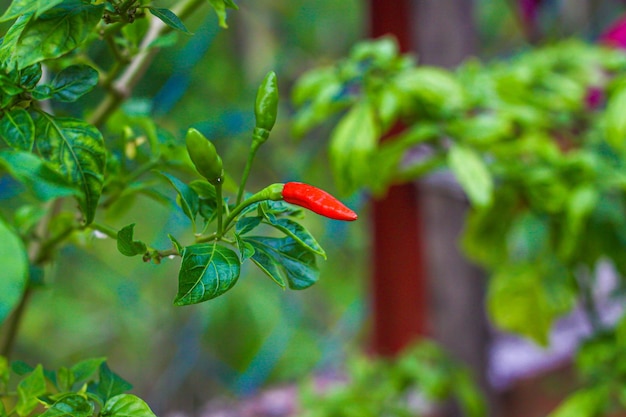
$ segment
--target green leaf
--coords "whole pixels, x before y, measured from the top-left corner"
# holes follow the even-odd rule
[[[195,218],[199,210],[199,201],[198,194],[190,187],[169,173],[163,172],[158,172],[170,182],[177,192],[180,200],[181,207],[185,215],[195,224]]]
[[[11,175],[15,179],[23,184],[41,201],[48,201],[56,198],[73,195],[77,197],[80,193],[68,180],[56,171],[48,163],[32,153],[19,151],[2,150],[0,153],[0,165],[4,167]]]
[[[93,89],[98,83],[98,71],[87,65],[72,65],[64,69],[56,75],[51,85],[53,92],[52,98],[64,102],[73,102]]]
[[[106,403],[111,399],[133,388],[132,385],[128,382],[112,371],[111,371],[106,362],[104,362],[100,365],[99,372],[99,382],[96,389],[96,394],[101,398],[104,403]]]
[[[626,112],[626,88],[623,88],[612,95],[608,103],[604,116],[604,132],[607,143],[617,150],[622,150],[626,148],[626,120],[623,116]]]
[[[223,28],[228,28],[226,21],[226,8],[238,9],[235,3],[230,0],[208,0],[210,4],[216,12],[218,18],[219,26]]]
[[[263,217],[259,216],[254,216],[250,217],[243,217],[239,218],[236,224],[235,230],[237,235],[242,235],[248,233],[256,228],[262,221]]]
[[[370,164],[370,158],[376,148],[379,128],[376,124],[373,110],[367,102],[359,102],[351,108],[348,112],[339,122],[330,135],[329,154],[334,178],[340,192],[346,195],[352,193],[358,188],[369,183],[369,179],[372,174],[372,168]]]
[[[73,394],[73,393],[64,396],[53,404],[53,405],[40,415],[40,417],[88,417],[93,415],[94,409],[94,404],[86,396],[79,394]]]
[[[261,237],[243,237],[242,240],[247,243],[251,244],[254,249],[254,253],[251,258],[257,266],[281,287],[285,287],[286,282],[291,289],[298,290],[308,288],[318,280],[319,274],[316,264],[316,258],[313,252],[312,252],[290,237],[281,238]]]
[[[191,34],[177,15],[170,10],[165,8],[159,8],[148,6],[149,12],[162,21],[168,26],[174,29],[182,32],[187,34]]]
[[[84,217],[87,225],[93,221],[103,186],[106,155],[103,138],[99,130],[83,121],[78,119],[68,118],[57,118],[45,113],[41,113],[35,121],[36,131],[36,145],[43,157],[59,168],[60,173],[64,176],[82,192],[77,199]]]
[[[609,393],[604,386],[600,386],[585,389],[581,389],[568,396],[557,408],[548,415],[548,417],[597,417],[606,415],[606,405],[609,400]]]
[[[571,309],[576,299],[576,291],[572,288],[571,277],[565,267],[548,262],[535,262],[526,264],[512,265],[504,265],[492,275],[487,298],[487,303],[490,317],[500,328],[529,337],[542,346],[547,346],[549,331],[554,320]]]
[[[448,163],[456,178],[463,188],[472,204],[480,207],[484,207],[490,205],[493,197],[493,179],[481,157],[478,153],[470,148],[457,144],[453,144],[449,150]]]
[[[38,398],[46,393],[46,384],[42,365],[38,365],[34,370],[19,383],[17,388],[18,396],[18,401],[15,407],[15,411],[21,416],[25,416],[31,413],[36,408],[39,403]]]
[[[38,16],[26,15],[16,21],[9,31],[0,49],[0,58],[10,66],[17,65],[18,69],[22,69],[38,62],[59,57],[71,51],[80,45],[91,33],[100,20],[104,9],[104,4],[90,4],[77,0],[64,2]]]
[[[304,226],[297,222],[287,218],[278,218],[274,216],[266,216],[266,217],[271,225],[295,240],[305,248],[312,252],[322,256],[326,259],[326,253],[313,236]]]
[[[28,151],[32,150],[35,136],[35,128],[34,123],[30,115],[26,110],[19,108],[15,108],[5,112],[0,120],[0,135],[9,146],[16,149]]]
[[[86,381],[98,372],[101,366],[106,360],[106,358],[101,357],[99,358],[92,358],[81,361],[77,363],[70,368],[70,371],[73,376],[75,384]]]
[[[50,9],[63,2],[63,0],[13,0],[4,14],[0,17],[0,21],[6,21],[26,14],[33,13],[38,16]]]
[[[236,283],[240,274],[240,260],[235,252],[223,246],[213,243],[209,244],[198,244],[185,247],[182,252],[182,262],[179,277],[178,293],[174,301],[175,305],[188,305],[210,300],[223,294],[232,288]]]
[[[4,321],[12,310],[19,302],[25,289],[27,281],[28,262],[24,245],[17,235],[0,219],[0,264],[3,268],[2,277],[0,280],[0,324]]]
[[[100,413],[101,417],[156,417],[148,405],[142,399],[130,394],[121,394],[109,399],[104,406]]]
[[[134,228],[135,224],[133,223],[119,230],[117,237],[117,248],[119,252],[126,256],[132,257],[133,256],[145,254],[147,250],[147,246],[144,242],[138,241],[133,240]]]
[[[241,262],[245,261],[245,260],[250,258],[254,255],[255,251],[253,246],[248,242],[245,242],[239,234],[235,235],[237,246],[241,254]]]
[[[35,87],[41,78],[42,74],[41,64],[37,63],[32,65],[25,68],[20,71],[20,79],[19,83],[23,88],[27,89],[31,89]]]

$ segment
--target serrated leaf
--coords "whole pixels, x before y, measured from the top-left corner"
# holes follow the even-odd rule
[[[73,65],[64,69],[56,75],[51,84],[52,92],[53,90],[52,98],[64,102],[72,102],[76,100],[93,89],[98,83],[98,71],[87,65]]]
[[[243,237],[242,240],[252,245],[255,251],[251,258],[255,264],[275,282],[281,287],[285,287],[285,283],[292,289],[298,290],[308,288],[318,280],[319,274],[316,264],[316,259],[314,254],[290,237],[281,238],[261,237]]]
[[[56,171],[46,162],[34,154],[28,152],[4,150],[0,152],[0,165],[4,167],[11,175],[15,179],[20,182],[41,201],[48,201],[52,199],[73,195],[77,197],[80,193],[68,180]]]
[[[103,403],[107,403],[111,399],[133,388],[132,385],[128,382],[112,371],[111,371],[106,362],[105,362],[100,365],[99,372],[99,381],[95,392],[102,401]]]
[[[119,252],[126,256],[130,257],[143,254],[147,251],[147,247],[145,243],[141,241],[137,241],[133,240],[134,230],[134,223],[120,229],[117,234],[117,248]]]
[[[177,15],[170,10],[166,8],[159,8],[148,6],[150,13],[159,19],[168,26],[174,29],[187,34],[191,34]]]
[[[47,59],[57,58],[71,51],[80,45],[92,32],[101,19],[105,4],[90,4],[76,0],[74,1],[66,1],[38,16],[25,15],[26,23],[19,18],[9,31],[0,49],[0,58],[10,66],[17,65],[18,70]]]
[[[34,123],[30,115],[26,110],[19,108],[15,108],[5,112],[0,120],[0,135],[9,146],[15,149],[30,151],[33,147],[35,135],[35,128]]]
[[[142,399],[130,394],[121,394],[110,399],[105,404],[100,413],[101,417],[156,417],[148,405]]]
[[[240,275],[240,261],[236,253],[230,249],[214,243],[208,244],[198,244],[185,247],[182,252],[182,261],[179,276],[178,294],[173,302],[177,305],[186,305],[198,303],[212,299],[223,294],[235,285]]]
[[[197,193],[190,187],[169,173],[163,172],[158,172],[170,182],[177,192],[180,199],[181,208],[186,216],[195,224],[195,218],[199,210],[199,199]]]
[[[93,221],[98,202],[102,192],[104,178],[105,160],[106,156],[103,138],[99,130],[83,121],[78,119],[68,118],[57,118],[45,113],[41,113],[35,121],[36,131],[36,144],[38,149],[43,157],[59,168],[59,172],[64,176],[82,192],[78,197],[78,201],[87,225]]]
[[[26,14],[33,13],[39,15],[63,2],[63,0],[13,0],[4,14],[0,17],[0,21],[6,21]]]
[[[266,216],[271,225],[292,238],[304,247],[310,251],[326,258],[326,253],[313,236],[304,226],[297,222],[287,218],[278,218],[274,216]]]
[[[371,175],[370,157],[376,149],[379,129],[375,121],[374,113],[370,105],[366,102],[359,102],[353,106],[339,122],[330,135],[329,153],[334,178],[340,192],[345,195],[352,193],[358,188],[368,183]]]
[[[19,383],[17,389],[18,397],[18,401],[15,407],[15,411],[21,416],[25,416],[31,413],[36,408],[39,403],[38,397],[46,393],[46,384],[42,365],[38,365],[34,370]]]
[[[477,152],[463,145],[454,144],[450,147],[448,157],[448,163],[450,168],[468,196],[469,200],[475,205],[479,207],[485,207],[491,204],[493,195],[493,179],[481,157]]]
[[[40,415],[40,417],[88,417],[93,415],[94,411],[94,404],[86,396],[78,394],[69,394],[64,396],[53,404],[45,412]]]
[[[18,303],[25,289],[27,281],[28,262],[24,246],[20,238],[0,219],[0,263],[3,269],[2,276],[0,280],[0,323],[2,323],[13,309]]]

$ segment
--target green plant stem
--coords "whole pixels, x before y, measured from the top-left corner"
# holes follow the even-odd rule
[[[223,186],[221,181],[214,184],[216,192],[217,214],[217,233],[220,237],[223,233],[223,228],[222,230],[223,224]]]
[[[118,231],[111,227],[94,222],[92,222],[88,227],[93,230],[102,233],[107,236],[113,239],[117,239],[117,235]]]
[[[223,230],[222,234],[227,232],[230,228],[231,224],[242,211],[249,206],[255,203],[270,200],[277,200],[282,198],[281,191],[284,184],[272,184],[248,198],[234,208],[229,214],[224,221]]]
[[[248,156],[239,188],[236,203],[238,205],[241,203],[249,175],[250,174],[252,165],[257,152],[261,144],[259,141],[253,140]]]
[[[158,52],[159,48],[149,46],[159,37],[174,29],[166,25],[159,19],[152,19],[148,30],[140,45],[140,52],[131,60],[129,65],[115,82],[114,81],[108,90],[107,95],[89,118],[89,123],[97,127],[101,126],[120,105],[130,96],[132,91],[140,80]],[[173,11],[182,21],[193,13],[197,8],[206,3],[206,0],[186,0],[181,2],[179,7],[175,8]]]
[[[32,241],[28,250],[28,255],[31,266],[40,266],[41,259],[50,259],[46,254],[50,249],[45,243],[47,237],[49,233],[49,227],[52,220],[61,209],[63,203],[63,199],[57,199],[49,205],[46,215],[40,220],[36,228],[36,234],[38,238]],[[15,344],[21,323],[32,294],[33,288],[29,282],[16,308],[7,321],[6,326],[6,331],[0,349],[0,353],[7,358],[10,358],[13,348]]]

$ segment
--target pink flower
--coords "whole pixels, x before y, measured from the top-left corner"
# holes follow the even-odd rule
[[[598,43],[617,48],[622,49],[626,49],[626,15],[624,15],[615,22],[606,30],[601,34],[598,40]]]

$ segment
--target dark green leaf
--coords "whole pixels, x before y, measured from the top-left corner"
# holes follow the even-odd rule
[[[243,237],[242,240],[247,243],[251,244],[255,251],[251,258],[258,267],[280,286],[284,287],[286,282],[290,288],[298,290],[307,288],[312,285],[318,280],[319,274],[316,264],[316,259],[314,253],[307,249],[290,237],[281,238],[259,237]]]
[[[223,246],[213,243],[209,244],[198,244],[185,247],[182,252],[182,260],[179,277],[178,293],[174,301],[175,305],[188,305],[198,303],[212,299],[225,293],[235,285],[240,275],[240,260],[235,252]]]
[[[42,74],[41,64],[37,63],[20,70],[20,84],[23,88],[27,89],[31,89],[35,87],[41,78]]]
[[[47,100],[53,97],[54,92],[51,86],[46,84],[41,84],[39,85],[38,85],[33,89],[31,93],[33,98],[40,101]]]
[[[63,0],[13,0],[4,14],[0,17],[0,21],[6,21],[26,14],[33,13],[39,15],[63,2]]]
[[[255,251],[253,246],[249,243],[244,241],[240,235],[236,234],[235,236],[237,244],[237,246],[241,254],[241,262],[245,261],[247,259],[251,258],[254,254]]]
[[[92,90],[98,84],[98,71],[87,65],[73,65],[64,69],[58,73],[52,82],[51,86],[53,90],[53,98],[59,101],[66,102],[71,102],[75,101],[83,95]]]
[[[46,384],[42,366],[38,365],[34,370],[19,383],[17,388],[18,396],[18,401],[15,407],[15,411],[21,416],[25,416],[31,413],[36,408],[39,403],[38,398],[46,393]]]
[[[27,281],[28,264],[25,249],[21,240],[0,218],[0,263],[3,269],[0,281],[0,324],[4,321],[12,310],[18,303],[25,289]]]
[[[481,157],[478,153],[470,148],[456,144],[449,149],[448,163],[456,178],[467,194],[472,204],[480,207],[484,207],[491,204],[493,191],[493,179]]]
[[[101,366],[106,360],[106,358],[93,358],[81,361],[72,366],[70,370],[74,378],[74,382],[78,383],[86,381],[98,372]]]
[[[306,228],[297,222],[287,218],[279,218],[272,216],[267,216],[269,223],[276,228],[292,238],[308,250],[312,252],[320,255],[326,258],[326,253],[316,240]]]
[[[159,8],[148,6],[149,12],[158,18],[162,21],[168,26],[174,29],[182,32],[187,34],[191,34],[177,15],[170,10],[165,8]]]
[[[29,66],[47,59],[57,58],[71,51],[80,45],[91,33],[100,20],[104,9],[104,4],[90,4],[76,0],[64,2],[34,18],[30,15],[18,19],[9,31],[0,49],[0,58],[10,66],[17,65],[19,70]]]
[[[87,224],[92,223],[103,186],[106,155],[102,136],[98,129],[79,119],[65,118],[57,118],[41,112],[35,122],[36,128],[36,144],[42,156],[59,168],[60,173],[81,190],[81,195],[77,198]]]
[[[236,232],[238,235],[242,235],[251,231],[257,227],[261,222],[263,218],[260,216],[255,216],[251,217],[242,217],[237,221],[236,226]]]
[[[32,372],[32,371],[36,368],[21,360],[11,361],[11,370],[18,375],[22,376]]]
[[[132,385],[128,382],[112,371],[104,361],[100,366],[99,371],[99,382],[97,386],[96,393],[102,400],[106,404],[110,399],[119,395],[133,388]]]
[[[94,409],[94,404],[86,396],[72,393],[64,396],[53,404],[53,405],[40,415],[40,417],[88,417],[93,415]]]
[[[156,417],[148,405],[142,399],[130,394],[121,394],[109,399],[105,404],[100,413],[101,417]]]
[[[19,108],[15,108],[5,112],[0,120],[0,135],[9,146],[16,149],[28,151],[32,150],[35,136],[35,128],[33,120],[26,110]]]
[[[41,201],[48,201],[56,198],[73,195],[76,196],[81,193],[64,177],[52,168],[49,164],[34,154],[26,152],[4,150],[0,152],[0,165],[4,167],[16,180],[22,183]]]
[[[197,193],[190,187],[172,175],[165,172],[158,172],[170,182],[177,192],[180,200],[181,207],[185,215],[195,224],[195,218],[199,210],[199,199]]]
[[[137,241],[133,240],[134,228],[135,224],[133,223],[123,228],[118,232],[117,237],[117,248],[119,252],[126,256],[132,257],[133,256],[145,254],[147,250],[146,244],[141,241]]]

